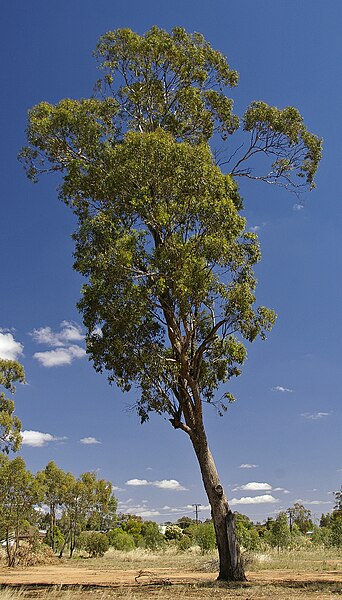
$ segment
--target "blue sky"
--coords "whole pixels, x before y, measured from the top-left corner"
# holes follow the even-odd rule
[[[258,268],[258,302],[276,309],[278,321],[267,342],[256,342],[248,348],[248,359],[243,374],[231,387],[238,400],[221,419],[210,406],[206,410],[207,432],[222,480],[234,508],[258,521],[300,500],[318,516],[332,508],[332,492],[340,487],[342,476],[341,429],[341,346],[342,334],[341,237],[342,213],[340,193],[342,75],[341,70],[342,39],[340,35],[342,8],[340,1],[291,0],[159,1],[73,0],[56,2],[15,0],[2,6],[1,57],[1,184],[0,243],[1,269],[0,320],[0,356],[18,358],[25,366],[28,386],[19,386],[16,396],[17,413],[23,423],[25,442],[20,452],[33,472],[44,467],[49,460],[74,473],[97,469],[100,476],[112,481],[123,512],[131,511],[160,521],[173,520],[184,514],[193,515],[192,503],[207,503],[193,451],[184,433],[173,431],[168,422],[154,415],[143,427],[129,407],[134,395],[123,395],[95,372],[85,356],[81,321],[75,306],[80,294],[81,278],[72,269],[74,217],[57,199],[58,178],[48,177],[32,186],[15,157],[25,141],[26,111],[42,99],[53,103],[65,97],[77,98],[90,96],[97,74],[92,52],[100,35],[123,26],[142,33],[155,24],[169,30],[175,25],[202,32],[211,44],[227,56],[230,65],[240,73],[240,85],[232,92],[236,112],[241,114],[252,99],[263,100],[280,108],[292,104],[300,110],[310,130],[324,138],[324,155],[317,177],[317,190],[304,196],[301,209],[294,195],[260,183],[240,184],[249,228],[259,231],[263,259]],[[203,507],[201,518],[210,516]]]

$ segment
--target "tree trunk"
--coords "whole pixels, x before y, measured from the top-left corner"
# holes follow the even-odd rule
[[[196,439],[192,439],[193,446],[198,460],[206,493],[211,507],[212,517],[216,535],[219,558],[219,571],[218,580],[229,581],[246,581],[239,545],[236,536],[234,520],[234,516],[230,508],[222,486],[219,479],[218,472],[208,445],[205,433],[203,429],[200,435],[197,434]]]

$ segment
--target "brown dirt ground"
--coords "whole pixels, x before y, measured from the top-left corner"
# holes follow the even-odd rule
[[[158,568],[151,570],[127,570],[105,569],[98,570],[81,566],[53,565],[11,569],[4,567],[0,568],[0,586],[37,586],[42,585],[71,586],[75,585],[101,587],[124,587],[135,588],[143,585],[188,584],[211,582],[215,580],[216,573],[209,573],[193,572],[186,570],[162,569]],[[330,583],[340,585],[342,590],[342,573],[338,571],[325,571],[320,573],[316,571],[274,570],[263,570],[247,573],[248,581],[252,584],[270,584],[274,585],[288,583],[307,585],[315,583]]]

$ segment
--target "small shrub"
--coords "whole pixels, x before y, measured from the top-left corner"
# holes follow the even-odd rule
[[[86,551],[90,556],[92,558],[102,557],[109,548],[109,541],[107,535],[103,533],[94,531],[95,532],[83,532],[80,538],[80,547]]]
[[[150,550],[155,551],[161,548],[164,542],[164,537],[160,532],[157,523],[150,521],[143,523],[142,532],[144,547]]]
[[[195,541],[201,549],[202,555],[212,550],[216,547],[216,537],[214,528],[213,523],[209,522],[207,523],[202,523],[197,526],[194,537]]]
[[[134,550],[135,546],[134,540],[132,536],[120,528],[109,531],[108,535],[109,541],[110,546],[117,550],[128,552]]]
[[[180,552],[184,552],[190,549],[192,545],[192,542],[191,538],[187,535],[183,535],[183,536],[178,542],[177,547]]]

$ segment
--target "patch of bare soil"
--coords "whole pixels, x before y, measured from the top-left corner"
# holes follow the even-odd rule
[[[0,570],[0,587],[7,586],[72,586],[115,588],[135,588],[148,585],[158,585],[162,586],[183,584],[188,585],[209,583],[215,581],[216,573],[204,573],[187,570],[176,570],[169,568],[157,568],[150,571],[132,569],[128,570],[103,569],[99,570],[77,564],[72,566],[59,564],[10,569],[3,566]],[[328,583],[340,585],[342,590],[342,573],[337,571],[323,571],[264,570],[255,572],[251,571],[247,575],[249,584],[282,585],[297,587]]]

